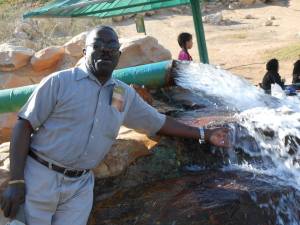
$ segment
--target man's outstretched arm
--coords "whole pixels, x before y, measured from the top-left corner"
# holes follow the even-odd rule
[[[200,138],[200,132],[199,128],[186,125],[172,118],[161,114],[154,108],[148,104],[133,90],[134,97],[129,109],[124,120],[124,125],[128,127],[149,135],[153,135],[157,134],[162,135],[179,137],[196,139]],[[229,147],[228,129],[222,128],[216,128],[214,129],[205,129],[204,135],[205,137],[201,137],[203,139],[207,142],[220,147]]]
[[[189,126],[177,121],[174,119],[170,117],[166,117],[165,123],[164,124],[157,134],[161,135],[174,136],[178,137],[187,138],[199,139],[200,137],[200,132],[198,127],[195,127]],[[213,129],[205,129],[205,138],[204,136],[205,141],[214,145],[221,147],[227,147],[230,145],[228,135],[228,130],[224,128],[217,128]]]

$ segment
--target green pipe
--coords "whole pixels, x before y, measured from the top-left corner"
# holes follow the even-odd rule
[[[190,0],[192,10],[194,25],[196,34],[198,49],[198,51],[201,62],[208,64],[209,62],[208,54],[206,44],[205,35],[203,25],[201,12],[199,0]]]
[[[128,84],[133,84],[144,85],[150,88],[159,88],[165,86],[167,86],[172,83],[170,72],[172,65],[173,61],[163,61],[156,63],[143,65],[139,66],[120,69],[114,71],[113,76],[114,78],[122,81]],[[37,85],[32,85],[16,88],[0,90],[0,113],[15,112],[19,110],[26,102]]]
[[[128,84],[132,84],[145,85],[146,87],[153,88],[158,88],[169,85],[171,81],[170,78],[170,70],[172,66],[173,61],[164,61],[160,62],[149,64],[133,67],[131,67],[123,69],[115,70],[113,74],[113,77],[124,82]]]
[[[38,85],[30,85],[28,86],[27,86],[16,88],[1,90],[0,93],[0,113],[13,112],[15,112],[21,108],[25,103],[32,93],[36,87]]]

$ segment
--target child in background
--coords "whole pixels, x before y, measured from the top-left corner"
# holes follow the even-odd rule
[[[273,58],[274,59],[269,60],[266,65],[267,73],[264,75],[261,88],[262,87],[266,92],[266,93],[270,93],[271,89],[271,84],[277,83],[283,90],[284,88],[284,80],[281,79],[281,77],[278,72],[279,70],[279,63],[277,59]]]
[[[178,57],[178,60],[193,61],[192,57],[191,56],[188,51],[188,49],[191,49],[193,45],[192,35],[189,33],[187,33],[183,32],[185,33],[180,33],[178,37],[178,43],[181,48],[181,50]]]
[[[293,80],[292,82],[293,84],[300,83],[300,59],[298,60],[294,63],[293,76]]]

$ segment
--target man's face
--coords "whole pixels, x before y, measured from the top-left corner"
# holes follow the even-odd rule
[[[88,35],[86,43],[86,49],[85,47],[84,52],[86,59],[86,63],[89,68],[94,75],[98,78],[106,80],[110,78],[114,69],[115,69],[118,63],[120,55],[120,45],[116,33],[110,29],[106,28],[101,28],[93,31]]]

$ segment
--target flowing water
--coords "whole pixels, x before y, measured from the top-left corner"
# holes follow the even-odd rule
[[[173,69],[176,76],[175,81],[177,85],[190,90],[201,97],[205,97],[215,102],[215,109],[224,107],[233,112],[237,123],[230,125],[231,140],[233,145],[232,149],[228,149],[229,163],[223,170],[244,170],[249,171],[254,174],[266,175],[276,179],[270,179],[270,182],[275,182],[280,185],[289,186],[295,189],[298,196],[300,191],[300,97],[295,96],[287,97],[282,91],[278,90],[272,93],[273,96],[265,94],[263,90],[250,84],[247,80],[234,75],[229,72],[211,65],[177,62]],[[281,196],[279,205],[275,206],[271,202],[267,205],[260,205],[260,207],[273,207],[277,215],[277,224],[300,224],[299,216],[296,210],[300,206],[294,195],[289,194]],[[248,156],[240,160],[237,154],[238,149]]]

